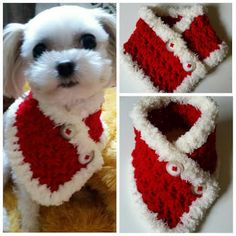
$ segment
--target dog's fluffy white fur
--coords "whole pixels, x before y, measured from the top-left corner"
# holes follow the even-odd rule
[[[115,84],[115,78],[116,36],[115,17],[107,13],[100,9],[87,9],[76,6],[61,6],[46,10],[35,17],[25,24],[19,24],[15,23],[7,25],[4,31],[4,95],[16,98],[22,95],[25,81],[29,83],[34,96],[39,102],[45,106],[51,107],[55,106],[59,109],[66,109],[83,116],[97,110],[101,105],[104,99],[104,89]],[[13,178],[17,186],[17,193],[19,209],[22,215],[22,231],[39,231],[37,218],[39,206],[35,202],[31,200],[30,196],[22,185],[17,180],[13,172]],[[69,80],[76,84],[70,87],[61,86],[62,78],[58,75],[57,64],[65,61],[73,61],[74,65],[74,73]],[[85,34],[93,35],[96,40],[96,46],[92,51],[82,47],[80,39]],[[33,53],[34,47],[42,42],[47,48],[39,57],[34,58]],[[8,157],[4,153],[4,184],[7,182],[10,171]],[[6,230],[7,223],[4,224]]]

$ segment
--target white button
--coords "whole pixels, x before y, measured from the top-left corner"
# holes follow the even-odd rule
[[[185,62],[183,65],[184,70],[187,72],[193,71],[195,68],[195,63],[193,62]]]
[[[183,168],[182,164],[181,164],[177,162],[168,162],[166,165],[166,169],[169,174],[173,176],[179,176],[183,170]]]
[[[80,155],[79,158],[79,162],[82,164],[86,164],[90,162],[94,159],[94,152],[93,150],[90,154],[86,155]]]
[[[75,127],[73,125],[69,124],[70,125],[63,125],[61,128],[61,133],[62,137],[68,140],[72,139],[75,135],[76,131],[75,132]]]
[[[204,190],[206,189],[206,186],[202,184],[202,185],[193,186],[192,188],[192,192],[197,195],[202,195]]]
[[[173,52],[175,47],[175,43],[171,42],[173,41],[169,41],[166,43],[166,47],[168,51]]]

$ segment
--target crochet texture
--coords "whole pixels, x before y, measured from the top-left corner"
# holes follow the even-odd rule
[[[126,43],[123,45],[124,55],[130,58],[125,62],[135,71],[140,71],[140,80],[146,80],[146,84],[149,83],[158,91],[167,92],[187,92],[193,89],[197,82],[204,76],[197,67],[195,62],[192,62],[192,57],[196,57],[197,60],[206,64],[206,70],[210,67],[219,63],[225,55],[227,49],[220,49],[224,43],[219,38],[214,30],[211,26],[208,18],[203,12],[200,6],[195,7],[200,9],[202,15],[196,15],[193,19],[188,16],[186,12],[181,15],[180,11],[176,10],[176,16],[164,15],[169,13],[167,12],[159,14],[158,6],[151,9],[142,9],[143,12],[136,24],[136,28]],[[184,22],[190,25],[182,32],[176,25]],[[184,55],[187,48],[192,55],[188,56]],[[206,60],[210,59],[215,62],[210,65]],[[194,7],[185,10],[190,12],[195,10]],[[183,81],[189,85],[181,87]],[[213,52],[218,53],[216,56],[210,54]],[[181,46],[178,38],[183,40]],[[179,51],[177,54],[176,46]]]
[[[16,120],[14,126],[18,127],[17,130],[18,143],[23,154],[25,163],[29,163],[32,173],[32,178],[37,179],[41,185],[46,184],[51,192],[57,191],[59,187],[69,180],[71,180],[74,175],[83,168],[86,168],[87,164],[81,164],[78,159],[77,147],[74,146],[62,137],[61,132],[61,126],[56,126],[54,122],[44,115],[38,108],[38,102],[29,95],[19,106],[18,110],[16,112]],[[100,118],[101,111],[97,111],[97,112],[87,117],[84,121],[87,127],[89,127],[89,136],[96,142],[98,142],[103,131],[102,124]],[[37,126],[35,122],[37,122]]]
[[[135,137],[136,145],[132,154],[133,158],[133,162],[132,163],[135,169],[134,175],[135,177],[138,191],[142,193],[143,200],[147,205],[150,211],[158,213],[158,219],[164,220],[171,229],[179,223],[180,219],[184,212],[188,212],[191,204],[199,196],[193,193],[191,184],[181,180],[180,176],[173,178],[170,174],[166,172],[166,166],[167,162],[159,162],[156,154],[142,139],[139,131],[135,130],[136,139]],[[199,110],[190,105],[181,105],[172,103],[167,107],[163,109],[149,111],[148,118],[152,124],[160,129],[165,134],[174,129],[179,128],[187,130],[195,123],[201,114]],[[188,156],[198,162],[202,169],[208,171],[215,172],[217,157],[215,149],[215,131],[209,137],[206,143],[201,147]]]
[[[185,159],[190,159],[198,164],[195,168],[201,168],[195,172],[197,178],[201,176],[200,169],[208,174],[198,183],[204,183],[209,176],[215,172],[217,165],[217,155],[215,146],[216,142],[216,138],[214,125],[209,130],[205,141],[193,151],[188,153],[184,153],[185,157],[182,160],[178,159],[179,153],[172,148],[176,140],[188,133],[188,139],[184,142],[198,142],[190,134],[190,130],[199,123],[199,119],[203,119],[204,114],[198,107],[181,100],[171,101],[166,104],[165,98],[158,98],[163,104],[156,108],[154,104],[155,99],[153,98],[150,103],[143,100],[143,104],[134,109],[131,116],[134,122],[135,142],[135,147],[132,153],[132,163],[134,174],[134,181],[136,186],[135,195],[137,190],[140,196],[141,202],[139,206],[145,204],[148,211],[144,214],[155,214],[156,219],[151,221],[155,226],[154,221],[160,221],[166,226],[165,230],[158,225],[156,229],[161,231],[186,232],[191,231],[195,229],[194,224],[198,224],[204,213],[201,208],[209,207],[209,203],[215,198],[204,193],[207,189],[201,184],[194,185],[191,179],[193,175],[189,169],[192,164]],[[211,121],[205,120],[204,125],[208,126],[214,124],[214,108],[209,108],[209,112]],[[183,215],[190,213],[190,209],[194,203],[202,198],[204,203],[196,207],[193,213],[183,218]],[[159,132],[161,136],[165,137],[167,144],[163,144],[163,139],[158,136],[154,136],[154,132]],[[199,127],[201,136],[206,131],[205,127]],[[143,132],[146,128],[154,131],[147,136],[147,131]],[[140,118],[140,112],[142,110],[143,116],[147,123]],[[173,155],[167,162],[168,155]],[[150,145],[156,145],[154,149]],[[203,104],[204,100],[198,102]],[[154,144],[153,139],[157,139]],[[212,192],[218,190],[208,190]],[[170,159],[174,157],[175,161]],[[209,184],[214,186],[213,182]],[[168,153],[166,149],[170,149]],[[196,214],[198,211],[200,215]]]

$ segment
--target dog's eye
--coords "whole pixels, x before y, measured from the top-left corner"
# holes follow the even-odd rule
[[[82,47],[86,49],[93,49],[95,48],[97,44],[96,43],[96,39],[94,35],[90,34],[86,34],[82,35],[82,36],[80,40]]]
[[[36,59],[42,55],[42,53],[46,51],[47,49],[46,45],[42,43],[40,43],[36,45],[33,49],[33,57]]]

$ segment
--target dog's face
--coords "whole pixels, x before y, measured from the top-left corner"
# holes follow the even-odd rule
[[[20,68],[17,72],[26,78],[33,92],[39,96],[49,99],[56,103],[61,103],[67,105],[77,101],[77,99],[85,99],[109,86],[114,78],[112,78],[112,66],[114,66],[115,44],[115,20],[109,15],[99,10],[86,9],[74,6],[64,6],[52,8],[41,13],[27,23],[22,28],[22,43],[19,49],[19,56],[22,61]]]

